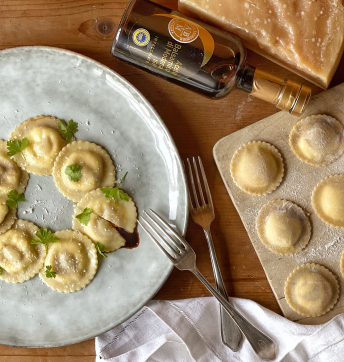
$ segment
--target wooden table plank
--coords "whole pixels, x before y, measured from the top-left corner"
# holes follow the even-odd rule
[[[206,170],[216,210],[216,217],[212,227],[214,241],[227,290],[233,296],[252,299],[278,313],[280,311],[255,252],[237,213],[225,189],[212,157],[212,148],[219,139],[278,111],[275,107],[239,91],[234,92],[223,100],[214,101],[188,91],[116,60],[110,54],[113,32],[106,36],[98,34],[94,29],[95,19],[99,21],[106,19],[118,24],[127,2],[126,0],[2,0],[0,4],[0,49],[26,45],[42,45],[59,47],[75,51],[90,57],[108,66],[123,76],[143,93],[155,108],[169,129],[174,139],[183,159],[195,155],[201,156]],[[58,348],[30,349],[0,346],[0,360],[6,362],[63,362],[94,361],[94,339],[77,344]],[[208,292],[192,274],[174,270],[165,284],[155,297],[159,299],[172,299],[189,298],[209,295]],[[198,266],[210,282],[214,283],[207,245],[202,230],[190,220],[186,237],[197,253]],[[251,64],[282,77],[300,81],[301,78],[253,53],[248,51],[248,59]],[[344,82],[344,61],[342,60],[340,67],[331,86]],[[160,0],[156,2],[177,9],[177,0]],[[314,94],[322,90],[306,81],[312,88]]]

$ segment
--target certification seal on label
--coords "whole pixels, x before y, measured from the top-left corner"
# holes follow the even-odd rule
[[[135,30],[132,37],[135,44],[139,46],[145,46],[149,43],[150,39],[150,34],[147,30],[143,28],[138,28],[140,29]]]
[[[175,18],[169,22],[168,28],[169,32],[172,37],[172,38],[181,43],[190,43],[197,39],[199,35],[199,30],[197,26],[197,25],[190,21],[187,21],[181,18]]]

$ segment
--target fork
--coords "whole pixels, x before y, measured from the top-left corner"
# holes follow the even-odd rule
[[[141,216],[137,223],[142,227],[161,250],[179,270],[189,270],[202,282],[209,291],[221,304],[235,322],[254,350],[261,359],[266,360],[273,360],[276,356],[277,345],[270,338],[250,323],[211,285],[199,271],[196,266],[196,256],[194,251],[184,238],[180,235],[156,213],[150,209],[153,217],[144,210],[145,217]],[[160,240],[155,237],[142,222],[149,227]]]
[[[198,189],[201,201],[201,206],[198,199],[193,174],[189,159],[187,159],[190,181],[192,187],[195,207],[193,207],[190,191],[188,192],[190,213],[194,222],[203,228],[209,248],[211,262],[218,292],[228,301],[228,295],[223,280],[216,255],[211,233],[210,226],[215,217],[214,209],[211,194],[201,159],[198,157],[199,164],[206,193],[207,201],[209,203],[206,203],[203,193],[197,166],[195,158],[192,159],[198,187]],[[242,339],[242,334],[231,317],[227,313],[222,306],[220,306],[221,326],[221,337],[223,343],[234,351],[239,349]]]

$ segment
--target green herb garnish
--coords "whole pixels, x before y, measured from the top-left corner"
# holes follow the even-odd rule
[[[93,212],[93,210],[89,208],[86,207],[80,214],[76,215],[76,218],[79,219],[80,223],[87,226],[90,221],[90,216]]]
[[[0,266],[0,275],[2,275],[3,271],[2,273],[2,268]]]
[[[6,205],[12,208],[17,208],[19,202],[24,202],[25,200],[25,198],[24,193],[19,194],[16,190],[12,190],[8,193],[7,197],[9,198],[6,201]]]
[[[115,188],[102,188],[100,189],[103,194],[108,198],[118,199],[118,198],[123,201],[129,201],[130,199],[129,195],[124,192],[124,191],[119,189],[119,187],[124,180],[128,172],[127,171],[118,184],[119,185]]]
[[[97,250],[100,255],[102,255],[102,256],[107,258],[109,256],[107,255],[104,253],[103,253],[105,246],[102,244],[98,242],[97,241],[96,246]]]
[[[31,244],[44,244],[45,246],[46,252],[48,252],[48,246],[47,244],[56,242],[61,239],[54,236],[51,230],[50,230],[45,227],[41,227],[39,231],[35,233],[37,234],[35,235],[39,238],[37,239],[33,239],[31,242]]]
[[[26,161],[26,159],[22,151],[28,146],[29,142],[29,140],[25,137],[21,140],[13,140],[7,141],[7,150],[8,148],[7,156],[11,157],[19,153],[21,153],[25,161]]]
[[[74,122],[73,120],[69,120],[67,125],[66,122],[64,120],[60,119],[59,118],[58,127],[59,131],[61,132],[62,136],[67,142],[68,143],[70,143],[73,137],[74,133],[78,132],[78,123]]]
[[[46,268],[45,273],[47,278],[56,278],[56,272],[52,271],[52,267],[51,265],[47,265]]]
[[[82,176],[82,166],[78,164],[74,164],[67,166],[65,169],[65,174],[68,175],[69,179],[74,182],[78,182]]]

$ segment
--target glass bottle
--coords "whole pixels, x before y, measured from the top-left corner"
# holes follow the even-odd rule
[[[274,104],[279,108],[297,116],[302,114],[310,98],[311,89],[304,85],[278,77],[258,69],[246,63],[246,51],[241,39],[236,36],[201,22],[185,16],[178,12],[146,0],[130,0],[117,30],[112,48],[112,54],[121,60],[189,89],[215,99],[220,99],[235,89],[240,89],[256,97]]]

